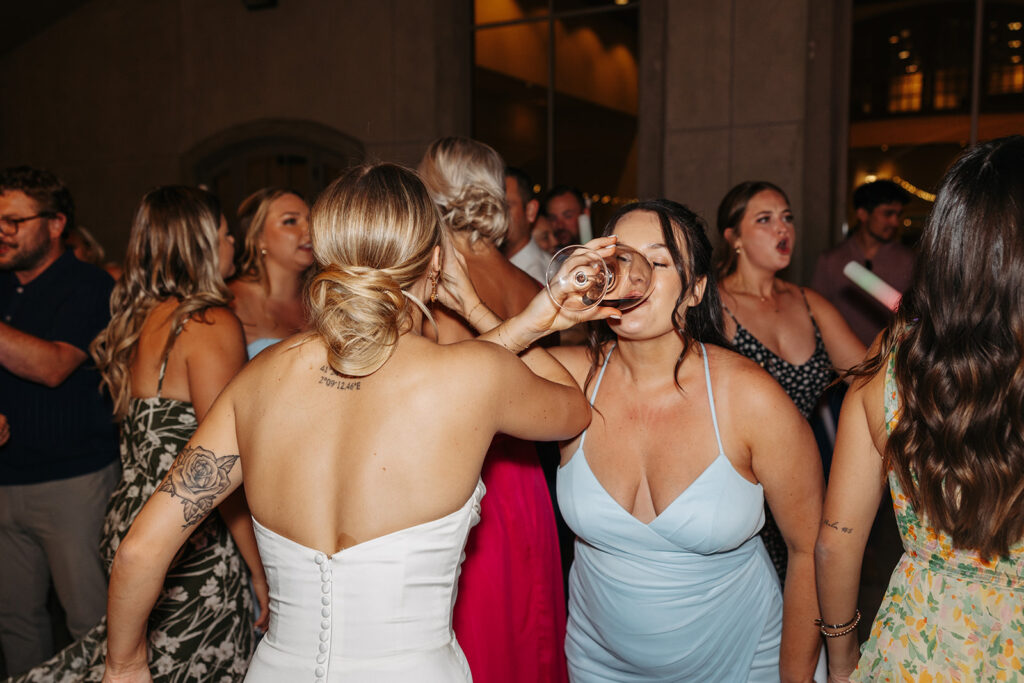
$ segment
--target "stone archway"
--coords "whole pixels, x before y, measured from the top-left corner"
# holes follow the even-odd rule
[[[297,191],[311,203],[319,192],[347,168],[364,160],[366,151],[360,141],[322,124],[303,120],[269,119],[250,122],[230,127],[198,143],[182,157],[182,175],[191,182],[205,186],[220,198],[226,216],[233,221],[240,201],[257,189],[269,186],[283,186]]]

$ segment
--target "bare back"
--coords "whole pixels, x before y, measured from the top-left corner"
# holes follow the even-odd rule
[[[512,373],[528,382],[539,382],[519,360],[491,343],[471,341],[443,347],[414,334],[404,334],[393,355],[381,369],[364,378],[338,376],[328,367],[325,347],[320,340],[297,336],[256,357],[229,388],[248,501],[254,517],[263,525],[303,545],[331,552],[407,527],[437,519],[463,506],[476,486],[485,452],[508,407],[501,385]]]
[[[471,247],[456,242],[456,246],[465,259],[469,277],[484,304],[503,320],[522,312],[539,290],[539,286],[531,277],[512,264],[493,244],[485,240],[481,240]],[[461,318],[443,309],[434,312],[443,343],[475,338],[476,334]]]
[[[212,308],[188,320],[172,344],[161,385],[160,376],[164,349],[170,332],[171,317],[178,304],[177,300],[169,299],[158,304],[148,313],[139,335],[129,370],[132,396],[143,398],[158,396],[193,403],[197,416],[201,419],[220,391],[243,365],[246,359],[241,325],[233,313],[225,308]]]

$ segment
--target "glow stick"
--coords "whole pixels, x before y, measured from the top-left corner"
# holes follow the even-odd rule
[[[901,293],[875,274],[856,261],[850,261],[843,268],[843,274],[858,286],[892,311],[896,310],[902,297]]]

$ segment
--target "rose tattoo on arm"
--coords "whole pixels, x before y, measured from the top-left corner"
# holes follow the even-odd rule
[[[183,529],[199,523],[212,508],[215,498],[230,486],[229,473],[239,455],[228,455],[219,457],[211,451],[197,446],[184,448],[173,464],[162,484],[157,490],[166,492],[181,499],[184,507],[184,520]]]

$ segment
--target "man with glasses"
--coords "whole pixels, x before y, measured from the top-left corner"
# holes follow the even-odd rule
[[[99,375],[88,355],[89,342],[109,323],[109,297],[114,283],[104,271],[76,259],[63,245],[62,236],[74,226],[74,205],[68,189],[52,173],[20,166],[0,172],[0,414],[6,415],[10,437],[0,448],[0,644],[10,675],[29,668],[53,655],[52,629],[46,602],[51,579],[67,616],[69,630],[76,639],[97,623],[105,612],[106,578],[99,554],[99,539],[107,501],[119,477],[117,441],[110,402],[99,392]]]

